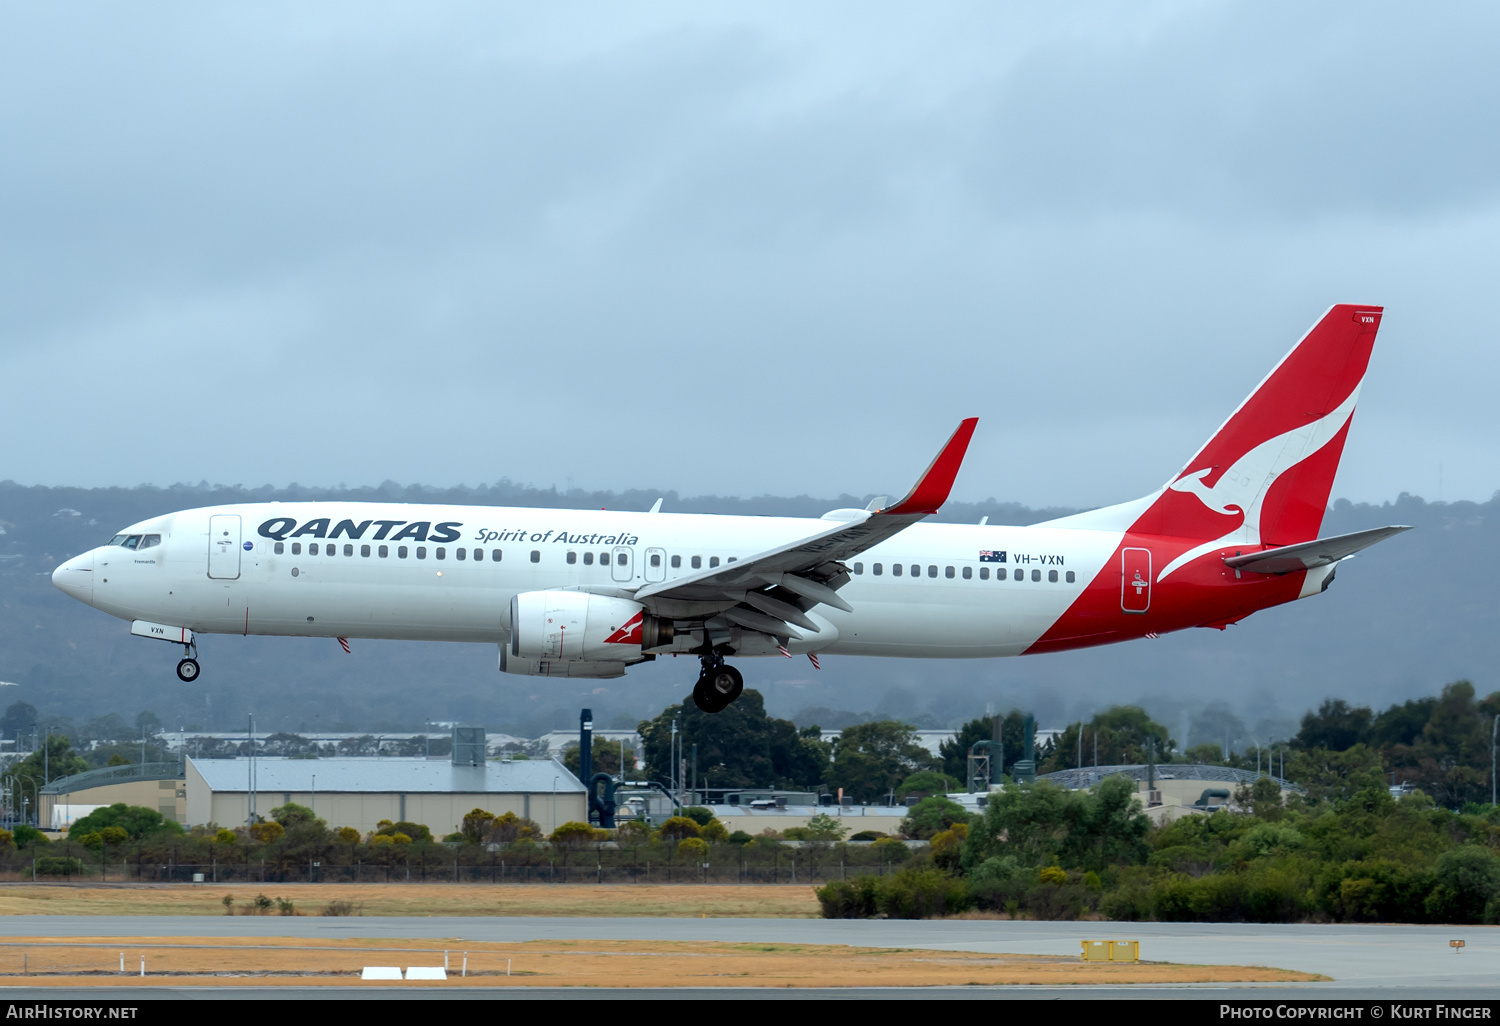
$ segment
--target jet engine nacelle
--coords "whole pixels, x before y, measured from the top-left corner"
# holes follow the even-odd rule
[[[510,655],[521,659],[608,662],[636,662],[642,659],[642,632],[646,614],[642,604],[626,599],[595,595],[584,592],[559,590],[520,593],[512,599]]]

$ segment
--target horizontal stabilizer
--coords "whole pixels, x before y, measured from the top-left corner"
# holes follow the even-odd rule
[[[1234,569],[1247,572],[1277,575],[1319,567],[1337,562],[1367,547],[1410,529],[1410,526],[1388,526],[1245,554],[1226,557],[1224,563]]]

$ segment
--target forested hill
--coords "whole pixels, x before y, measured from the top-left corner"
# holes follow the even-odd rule
[[[0,484],[0,678],[22,686],[5,690],[47,712],[84,716],[152,710],[169,726],[235,727],[252,711],[267,729],[420,729],[424,721],[462,719],[526,736],[576,723],[580,706],[592,706],[601,725],[631,725],[683,697],[696,670],[687,660],[659,660],[617,681],[565,681],[501,676],[493,646],[358,641],[348,656],[331,640],[210,637],[202,641],[203,676],[191,687],[176,681],[174,649],[129,636],[125,624],[66,598],[52,587],[49,574],[60,561],[100,543],[130,522],[177,509],[241,501],[330,499],[441,502],[560,508],[647,509],[663,493],[536,490],[510,484],[444,489],[389,484],[362,489],[258,488],[191,486],[88,489]],[[1499,687],[1500,641],[1497,619],[1500,501],[1431,503],[1405,495],[1386,505],[1336,503],[1324,522],[1325,535],[1398,522],[1418,527],[1343,564],[1333,587],[1323,596],[1257,614],[1226,632],[1193,630],[1152,641],[1041,657],[973,662],[826,658],[817,672],[804,660],[745,660],[747,682],[765,693],[769,712],[786,717],[816,707],[821,718],[875,711],[931,726],[956,725],[991,706],[1033,708],[1043,726],[1118,702],[1143,702],[1160,721],[1175,727],[1199,707],[1225,702],[1248,720],[1293,720],[1327,696],[1378,705],[1438,692],[1446,681],[1470,677],[1483,693]],[[864,506],[870,497],[685,498],[665,493],[668,511],[814,516],[841,506]],[[1072,511],[992,502],[949,504],[937,520],[1028,524]]]

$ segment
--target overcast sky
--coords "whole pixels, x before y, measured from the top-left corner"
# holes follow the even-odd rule
[[[1488,498],[1500,485],[1495,286],[1500,277],[1500,183],[1495,4],[1005,3],[966,4],[46,4],[0,4],[0,478],[43,484],[514,482],[743,495],[901,493],[964,415],[981,421],[955,496],[1086,507],[1137,496],[1171,475],[1309,325],[1335,301],[1388,307],[1334,496]]]

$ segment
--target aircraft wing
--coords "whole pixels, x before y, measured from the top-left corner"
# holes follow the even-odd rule
[[[1410,526],[1388,526],[1250,553],[1223,558],[1224,563],[1233,569],[1249,572],[1277,575],[1323,566],[1344,559],[1369,546],[1410,529]]]
[[[721,612],[734,623],[766,634],[794,637],[800,634],[787,626],[794,623],[815,633],[818,626],[803,613],[821,602],[849,611],[851,607],[835,592],[849,577],[840,561],[861,553],[938,510],[948,496],[977,423],[977,417],[964,420],[907,496],[891,507],[851,514],[849,519],[790,544],[671,581],[645,586],[634,597],[658,615],[684,617]]]

